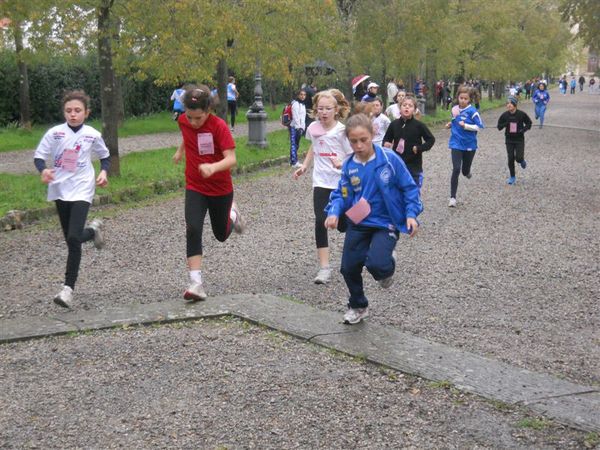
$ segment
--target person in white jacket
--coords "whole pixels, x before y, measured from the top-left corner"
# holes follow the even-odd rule
[[[298,160],[298,151],[301,137],[303,134],[306,127],[305,123],[306,113],[306,108],[304,104],[304,101],[306,97],[306,92],[304,89],[297,91],[292,102],[292,119],[289,127],[290,145],[290,165],[296,169],[302,165]]]

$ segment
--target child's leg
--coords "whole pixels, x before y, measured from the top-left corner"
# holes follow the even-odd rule
[[[453,168],[451,178],[451,183],[450,198],[456,198],[456,196],[458,185],[458,181],[461,170],[461,167],[463,159],[462,153],[466,153],[459,150],[452,149],[451,152],[452,164]]]
[[[65,277],[65,285],[74,289],[78,276],[82,254],[81,247],[82,243],[91,240],[94,235],[93,230],[84,227],[88,213],[90,204],[84,201],[68,202],[57,200],[56,203],[57,209],[68,248],[68,253]]]
[[[223,242],[229,237],[233,230],[233,224],[230,218],[230,213],[233,200],[233,192],[224,196],[206,197],[208,206],[212,230],[215,237],[218,241]]]
[[[342,274],[346,283],[350,294],[348,306],[353,309],[358,308],[363,308],[368,306],[368,301],[364,294],[362,274],[362,270],[365,262],[371,241],[371,236],[375,229],[364,227],[358,227],[354,225],[349,225],[346,234],[343,251],[340,271]]]
[[[515,177],[515,149],[516,145],[512,143],[506,143],[506,147],[508,159],[508,166],[510,174],[510,177]]]
[[[399,234],[388,230],[378,229],[373,232],[371,239],[370,246],[366,255],[365,266],[374,279],[378,281],[389,277],[393,275],[395,271],[395,263],[392,254],[397,242]]]
[[[327,230],[324,225],[326,214],[324,210],[329,201],[329,198],[332,191],[331,189],[316,187],[313,190],[313,202],[315,218],[315,237],[317,249],[328,248],[328,237]]]
[[[300,131],[294,127],[290,126],[289,130],[290,140],[290,165],[294,165],[298,162],[298,158],[297,154],[300,135]]]
[[[515,159],[517,163],[521,164],[524,160],[524,141],[514,144],[515,152]],[[510,175],[514,177],[514,174]]]
[[[542,126],[544,122],[544,118],[546,107],[546,105],[541,105],[539,110],[539,114],[540,126]]]
[[[199,270],[201,265],[202,247],[202,239],[204,219],[208,208],[208,202],[206,196],[191,190],[185,190],[185,207],[186,237],[186,255],[188,259],[188,263],[190,270]]]
[[[462,174],[466,177],[470,177],[471,169],[471,167],[476,151],[466,151],[462,152]]]

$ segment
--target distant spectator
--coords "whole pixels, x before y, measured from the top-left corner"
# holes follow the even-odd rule
[[[577,83],[575,77],[573,76],[570,82],[570,94],[575,94],[576,88]]]
[[[379,85],[373,82],[370,82],[367,87],[367,91],[366,94],[362,97],[361,101],[366,102],[371,102],[375,100],[377,96],[379,87]]]
[[[170,100],[174,102],[173,105],[173,113],[172,117],[174,121],[178,121],[177,120],[180,114],[184,112],[184,107],[182,101],[182,97],[185,91],[182,83],[181,87],[174,90],[170,98]]]
[[[234,77],[230,76],[228,80],[227,91],[227,97],[228,107],[230,115],[230,127],[231,131],[234,131],[235,124],[235,120],[237,113],[237,101],[239,97],[239,93],[237,90]]]
[[[388,105],[391,105],[395,103],[394,98],[396,95],[399,89],[395,79],[391,79],[387,85],[387,99]]]
[[[582,75],[581,75],[578,80],[580,88],[580,91],[583,91],[584,86],[585,82],[585,77]]]
[[[595,88],[595,84],[596,82],[594,77],[592,76],[589,81],[589,93],[592,94],[594,93]]]

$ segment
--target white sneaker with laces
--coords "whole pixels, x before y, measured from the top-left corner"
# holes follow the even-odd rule
[[[104,227],[102,219],[94,219],[89,225],[90,228],[94,230],[94,235],[93,242],[95,249],[99,249],[103,248],[105,243],[104,240],[103,227]]]
[[[450,198],[448,206],[451,207],[456,207],[457,203],[456,199],[454,198]]]
[[[71,308],[73,301],[73,289],[70,287],[65,285],[59,293],[55,296],[53,300],[55,304],[65,308]]]
[[[386,278],[382,279],[378,281],[381,287],[385,289],[388,289],[393,283],[393,273],[392,275]],[[397,254],[395,250],[392,253],[392,260],[393,258],[395,265],[397,262]]]
[[[369,316],[368,307],[363,308],[349,308],[344,315],[344,324],[356,324]]]
[[[192,283],[185,292],[183,296],[185,300],[192,301],[202,301],[206,299],[207,295],[203,287],[202,283]]]
[[[315,285],[316,284],[325,284],[330,281],[331,275],[331,269],[328,267],[325,268],[320,268],[314,280]]]
[[[246,225],[244,220],[235,202],[233,202],[232,205],[231,209],[235,212],[236,216],[236,218],[234,222],[233,223],[233,227],[234,231],[238,234],[242,234],[245,230],[246,229]]]

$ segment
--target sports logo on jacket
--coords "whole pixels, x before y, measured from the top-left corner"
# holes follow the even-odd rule
[[[380,173],[380,175],[379,175],[382,182],[386,185],[389,183],[391,176],[391,172],[389,168],[387,167],[385,167]]]

